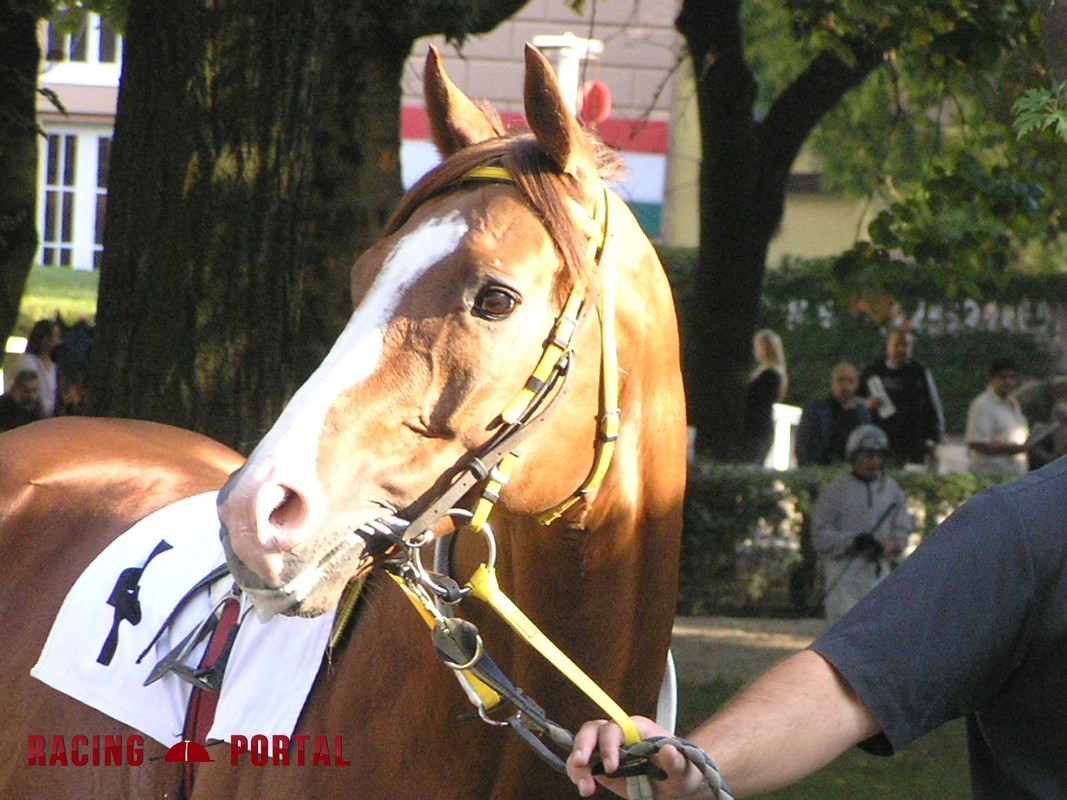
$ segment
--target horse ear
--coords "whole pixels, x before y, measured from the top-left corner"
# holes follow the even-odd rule
[[[424,72],[424,90],[426,106],[432,137],[439,152],[445,158],[468,146],[498,136],[491,119],[472,101],[455,86],[446,74],[441,56],[437,49],[431,45],[427,54]]]
[[[598,174],[597,160],[593,149],[576,117],[566,106],[552,66],[542,53],[528,43],[525,49],[526,72],[525,83],[525,109],[527,122],[543,149],[563,171],[581,181],[594,180]]]

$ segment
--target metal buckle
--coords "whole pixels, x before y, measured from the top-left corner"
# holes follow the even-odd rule
[[[169,673],[173,673],[178,677],[196,687],[209,691],[216,691],[220,689],[229,651],[224,652],[214,664],[205,668],[191,666],[187,661],[191,658],[193,651],[217,629],[224,605],[229,599],[241,603],[241,592],[234,586],[214,606],[209,614],[195,627],[166,655],[158,661],[143,684],[147,686],[157,681]],[[242,608],[239,612],[238,619],[232,632],[231,638],[240,625],[247,610]]]

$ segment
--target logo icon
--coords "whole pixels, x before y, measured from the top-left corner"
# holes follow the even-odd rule
[[[165,762],[170,763],[183,763],[196,762],[194,763],[214,762],[203,745],[192,741],[182,741],[170,747],[165,757]]]

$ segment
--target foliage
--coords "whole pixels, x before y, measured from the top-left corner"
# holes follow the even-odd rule
[[[1019,138],[1045,130],[1051,130],[1062,140],[1067,141],[1067,82],[1059,82],[1054,87],[1030,89],[1012,106],[1016,117],[1014,124],[1015,130]]]
[[[129,12],[129,0],[77,0],[73,3],[62,0],[51,0],[52,10],[48,21],[64,32],[72,34],[80,33],[86,25],[87,14],[94,13],[103,17],[114,30],[124,34]]]
[[[969,3],[953,0],[916,4],[894,2],[828,3],[823,0],[759,0],[744,19],[751,32],[746,52],[760,84],[760,108],[769,107],[821,48],[847,61],[856,41],[870,42],[885,53],[884,67],[874,72],[821,121],[809,140],[823,188],[865,197],[880,212],[869,229],[870,242],[860,243],[839,258],[838,280],[872,292],[894,286],[905,272],[923,271],[933,276],[950,296],[956,293],[978,296],[979,278],[993,275],[1005,280],[1008,269],[1062,270],[1067,239],[1061,208],[1066,204],[1062,147],[1050,147],[1051,135],[1023,140],[1022,132],[1052,129],[1067,137],[1067,119],[1063,110],[1064,88],[1024,91],[1043,82],[1044,65],[1036,21],[1042,6],[1037,2]],[[1018,137],[1012,136],[1012,101],[1022,95],[1015,108]]]
[[[689,470],[686,498],[678,610],[683,616],[716,613],[755,613],[763,615],[816,614],[820,603],[815,561],[807,528],[816,495],[847,467],[811,467],[781,472],[720,464],[699,457]],[[931,471],[892,473],[906,495],[920,538],[926,538],[947,515],[991,482],[967,473],[939,475]]]

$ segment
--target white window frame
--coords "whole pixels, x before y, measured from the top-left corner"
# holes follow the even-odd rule
[[[45,125],[46,137],[42,137],[39,152],[38,187],[40,201],[37,216],[37,223],[41,238],[37,256],[38,263],[43,263],[45,249],[69,247],[71,251],[69,267],[79,270],[92,270],[96,259],[95,254],[102,250],[102,244],[96,242],[97,196],[107,191],[98,186],[98,170],[99,139],[112,137],[112,129],[102,126]],[[75,137],[75,166],[73,185],[47,184],[48,148],[48,136]],[[71,237],[69,242],[59,239],[45,240],[47,200],[48,191],[71,191],[73,204],[72,213]],[[61,237],[61,218],[57,233]]]

